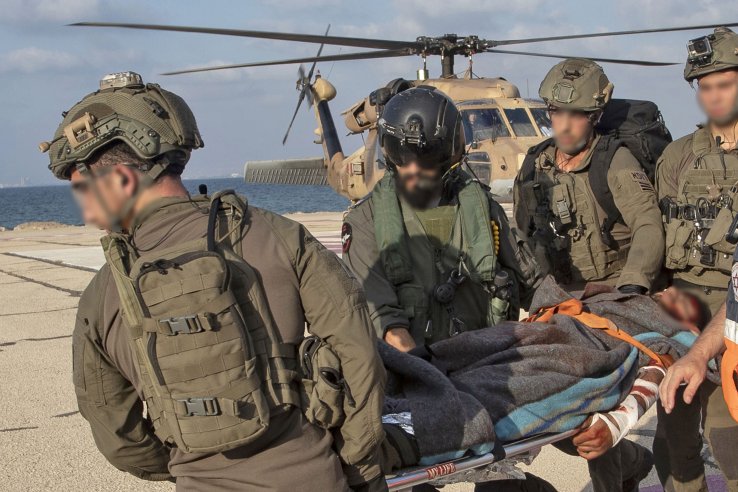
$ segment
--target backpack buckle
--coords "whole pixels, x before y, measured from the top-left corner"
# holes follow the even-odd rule
[[[158,322],[168,325],[169,330],[165,334],[172,335],[176,335],[181,333],[188,334],[196,333],[204,331],[204,329],[197,315],[185,315],[187,316],[173,317],[161,319]]]
[[[215,416],[220,414],[220,409],[217,400],[213,397],[200,397],[198,398],[189,398],[176,400],[185,404],[185,412],[186,416]]]

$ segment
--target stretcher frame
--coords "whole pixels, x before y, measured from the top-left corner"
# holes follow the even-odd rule
[[[508,458],[518,456],[538,450],[543,446],[557,442],[575,435],[580,429],[574,429],[569,431],[553,434],[542,434],[504,445],[505,457],[501,460],[496,459],[492,453],[476,456],[468,456],[426,467],[413,468],[401,471],[396,475],[387,479],[387,484],[390,491],[408,491],[414,486],[419,485],[474,469],[485,467]]]

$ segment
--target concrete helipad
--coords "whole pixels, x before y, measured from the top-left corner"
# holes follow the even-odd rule
[[[78,413],[71,378],[71,336],[79,296],[103,261],[99,243],[100,231],[85,227],[62,227],[40,231],[0,232],[0,371],[2,375],[0,425],[0,490],[66,490],[103,491],[173,490],[173,484],[142,482],[113,468],[97,451],[87,424]],[[589,489],[586,464],[583,459],[571,457],[549,447],[526,469],[550,481],[559,490],[577,492]],[[335,252],[340,252],[340,213],[297,214],[290,217],[304,223],[318,239]],[[655,425],[654,412],[649,412],[630,438],[650,447]],[[657,482],[653,472],[643,486],[655,486]],[[444,490],[472,490],[470,486],[452,486]],[[723,490],[719,478],[714,478],[717,485],[710,490]],[[711,467],[709,472],[715,476],[716,470]],[[658,486],[647,490],[661,490]]]

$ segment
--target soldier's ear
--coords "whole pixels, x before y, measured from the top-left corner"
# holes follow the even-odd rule
[[[127,194],[132,196],[135,192],[138,185],[138,176],[136,171],[130,166],[123,165],[121,166],[116,166],[116,171],[119,187]]]

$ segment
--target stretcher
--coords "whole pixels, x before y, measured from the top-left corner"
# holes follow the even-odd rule
[[[440,486],[456,483],[486,481],[492,480],[496,477],[509,478],[508,469],[521,462],[529,463],[532,459],[543,446],[557,442],[577,434],[578,428],[565,432],[553,434],[542,434],[504,445],[504,457],[501,461],[491,453],[475,456],[469,456],[425,467],[418,467],[404,470],[386,480],[390,491],[410,491],[413,486],[429,483]]]

